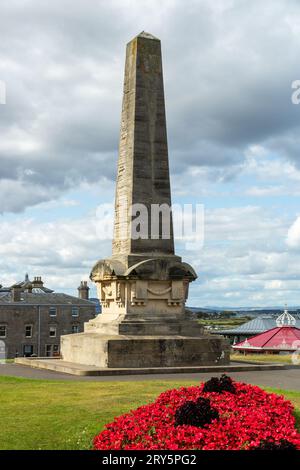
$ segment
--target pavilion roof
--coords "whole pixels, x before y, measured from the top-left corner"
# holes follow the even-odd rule
[[[233,348],[239,350],[287,350],[292,351],[300,348],[300,329],[296,327],[290,326],[284,326],[280,327],[276,327],[247,339],[234,345]]]

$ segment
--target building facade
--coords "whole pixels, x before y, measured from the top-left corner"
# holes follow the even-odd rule
[[[3,356],[7,358],[38,356],[58,356],[60,352],[60,337],[63,335],[83,332],[84,324],[96,316],[96,303],[89,300],[89,288],[86,282],[81,282],[78,290],[79,294],[78,298],[62,293],[57,293],[45,287],[41,278],[37,277],[31,282],[26,274],[25,280],[10,287],[0,287],[0,343]]]

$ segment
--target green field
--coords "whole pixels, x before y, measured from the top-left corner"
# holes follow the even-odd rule
[[[90,382],[33,380],[10,377],[0,377],[0,391],[1,401],[0,416],[2,431],[0,435],[0,449],[61,449],[89,449],[94,435],[103,429],[104,424],[112,421],[114,417],[151,401],[160,393],[167,389],[187,385],[197,384],[197,381],[160,381],[156,380],[141,382]],[[296,408],[297,422],[300,426],[300,392],[276,390],[293,402]]]
[[[262,362],[283,363],[292,364],[292,357],[290,354],[286,355],[272,354],[245,354],[247,355],[239,354],[231,354],[229,358],[233,361],[241,361],[250,362],[248,361]],[[299,366],[300,368],[300,363]]]
[[[221,329],[234,329],[247,322],[250,319],[247,317],[239,317],[235,318],[233,317],[231,318],[218,318],[202,319],[198,319],[198,323],[205,327],[210,326],[214,328]]]

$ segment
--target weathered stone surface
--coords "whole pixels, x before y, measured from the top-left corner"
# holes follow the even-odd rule
[[[116,189],[114,235],[111,258],[98,261],[92,270],[91,279],[96,283],[98,294],[102,307],[102,316],[85,327],[87,332],[94,328],[104,333],[116,330],[110,322],[129,322],[139,314],[139,321],[143,321],[148,317],[165,317],[165,321],[176,319],[178,323],[185,320],[185,304],[188,293],[188,284],[197,277],[194,269],[174,254],[174,242],[172,218],[164,92],[160,41],[153,36],[143,32],[127,44],[118,171]],[[147,209],[149,215],[147,233],[143,232],[139,238],[133,237],[133,218],[130,210],[131,204],[138,204]],[[162,225],[162,218],[159,219],[159,238],[153,237],[150,214],[154,205],[164,205],[169,211]],[[169,227],[166,238],[161,225]],[[134,334],[139,329],[136,325],[129,333]],[[152,334],[156,331],[154,318]],[[162,331],[169,331],[166,325]],[[118,335],[123,330],[119,328]]]
[[[102,314],[85,325],[85,333],[63,337],[61,343],[63,361],[110,368],[126,368],[169,367],[211,364],[227,364],[229,360],[229,346],[223,338],[204,334],[203,329],[186,314],[185,307],[189,285],[197,276],[193,268],[175,255],[172,216],[169,220],[169,237],[163,238],[161,229],[159,238],[153,238],[150,217],[146,233],[137,238],[133,237],[133,219],[129,207],[133,204],[139,204],[151,211],[154,204],[165,204],[171,210],[171,199],[165,109],[160,40],[144,32],[127,44],[120,145],[115,207],[114,239],[112,257],[97,262],[91,273],[91,279],[96,283],[98,295],[102,306]]]
[[[161,367],[203,365],[219,365],[228,364],[229,360],[229,352],[224,339],[216,337],[212,338],[210,336],[194,337],[166,336],[142,336],[108,335],[93,333],[92,332],[69,336],[62,337],[62,348],[64,352],[63,357],[64,361],[78,363],[100,367],[117,368]]]
[[[170,221],[170,237],[166,239],[150,240],[151,224],[149,219],[148,239],[132,239],[132,222],[128,208],[133,204],[143,204],[150,212],[152,204],[166,204],[171,209],[171,198],[165,109],[161,49],[160,40],[142,32],[127,45],[124,84],[118,169],[115,208],[115,219],[113,249],[113,255],[144,254],[174,254],[173,227]]]

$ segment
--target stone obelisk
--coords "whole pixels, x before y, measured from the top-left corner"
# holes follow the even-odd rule
[[[191,366],[214,364],[227,364],[229,355],[229,348],[223,337],[206,335],[196,321],[190,318],[185,309],[189,283],[198,277],[192,267],[175,255],[172,218],[164,92],[160,41],[150,34],[143,32],[127,44],[118,169],[116,189],[114,233],[111,257],[97,262],[91,272],[91,279],[95,282],[102,309],[101,315],[85,324],[85,333],[63,336],[61,340],[61,352],[64,361],[73,362],[105,368],[137,368]]]
[[[113,255],[147,254],[154,255],[174,254],[174,247],[172,223],[170,223],[170,236],[165,239],[150,239],[151,227],[149,218],[147,238],[133,239],[130,213],[125,205],[131,206],[137,204],[143,205],[150,215],[152,204],[164,204],[171,209],[171,197],[169,171],[167,137],[164,92],[160,41],[151,35],[143,32],[127,45],[121,127],[116,195],[115,227],[113,245]]]

